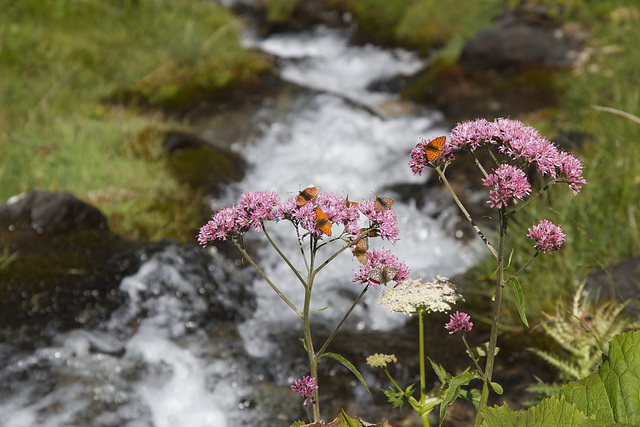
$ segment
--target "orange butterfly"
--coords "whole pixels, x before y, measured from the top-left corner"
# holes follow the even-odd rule
[[[391,199],[384,197],[379,197],[377,196],[374,204],[374,208],[376,212],[380,212],[384,210],[389,209],[395,202]]]
[[[345,201],[345,206],[348,208],[354,206],[358,206],[358,204],[357,202],[353,202],[349,201],[348,196],[347,194]]]
[[[434,163],[440,156],[443,148],[446,141],[446,136],[441,136],[436,138],[430,142],[425,146],[425,151],[428,163]]]
[[[399,271],[399,267],[389,266],[380,267],[374,268],[368,271],[369,278],[379,283],[386,285],[389,281],[394,280]]]
[[[353,253],[361,264],[367,264],[367,252],[369,247],[368,242],[368,237],[365,237],[358,241],[353,252]]]
[[[328,236],[331,236],[332,232],[331,229],[332,225],[328,218],[327,214],[322,211],[319,207],[315,207],[316,219],[316,225],[322,232]]]
[[[319,193],[321,189],[320,187],[309,187],[301,191],[300,191],[296,198],[296,205],[301,206],[312,200],[316,198]]]

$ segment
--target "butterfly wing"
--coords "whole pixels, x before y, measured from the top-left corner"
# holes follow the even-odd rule
[[[394,280],[400,270],[394,266],[385,266],[383,267],[377,267],[370,270],[367,273],[370,279],[377,282],[381,284],[385,284],[386,285],[389,281]]]
[[[328,218],[327,214],[322,211],[319,207],[315,207],[316,217],[316,225],[322,232],[328,236],[331,236],[332,232],[331,229],[332,225]]]
[[[300,191],[296,198],[296,205],[301,206],[312,200],[316,198],[319,193],[321,189],[320,187],[309,187],[301,191]]]
[[[426,156],[428,161],[432,163],[440,157],[442,149],[446,141],[446,136],[441,136],[436,138],[427,144],[425,147]]]
[[[361,264],[366,264],[367,260],[367,253],[369,246],[368,241],[368,237],[363,237],[356,245],[353,251],[353,253]]]
[[[394,280],[397,275],[400,269],[394,266],[385,266],[382,270],[383,274],[383,278],[385,282],[385,284],[390,281]]]
[[[349,208],[353,206],[358,206],[358,204],[357,202],[353,202],[349,201],[348,196],[347,194],[345,201],[345,207]]]
[[[380,212],[384,210],[389,209],[395,202],[391,199],[384,197],[379,197],[377,196],[375,201],[374,203],[374,207],[375,211]]]

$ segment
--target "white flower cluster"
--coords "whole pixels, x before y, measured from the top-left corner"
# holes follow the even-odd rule
[[[437,276],[433,282],[422,283],[422,279],[407,279],[393,287],[387,288],[377,303],[384,306],[387,311],[409,314],[423,312],[447,312],[451,310],[451,305],[463,299],[461,295],[456,292],[456,285],[452,284],[447,277]]]

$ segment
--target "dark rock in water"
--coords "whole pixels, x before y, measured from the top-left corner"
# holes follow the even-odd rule
[[[108,230],[107,218],[96,208],[83,202],[70,193],[66,192],[51,192],[40,190],[35,190],[11,198],[0,206],[0,220],[1,234],[7,231],[33,231],[39,234],[53,234],[71,231],[88,230]]]
[[[627,308],[635,312],[639,311],[638,299],[640,295],[640,256],[636,256],[609,267],[605,270],[601,270],[591,274],[587,277],[586,290],[593,290],[600,293],[599,296],[602,299],[610,299],[624,302],[628,302]]]
[[[30,346],[64,332],[80,327],[89,328],[104,321],[127,300],[120,287],[124,278],[137,274],[146,262],[158,256],[164,257],[156,263],[163,266],[162,261],[180,265],[180,275],[189,276],[194,290],[205,299],[206,311],[191,321],[234,320],[245,316],[255,302],[244,285],[225,286],[241,277],[233,268],[224,266],[226,261],[219,255],[214,256],[195,244],[180,245],[170,241],[154,242],[135,242],[111,233],[106,226],[106,218],[99,210],[83,203],[68,193],[50,193],[38,191],[0,205],[3,228],[0,233],[0,321],[2,334],[18,331],[26,345]],[[170,282],[170,278],[158,278],[157,283]],[[166,248],[175,248],[169,253]]]
[[[530,68],[565,69],[573,67],[578,61],[586,39],[585,32],[560,27],[550,18],[545,7],[539,8],[521,8],[508,11],[497,21],[493,27],[478,33],[465,45],[458,62],[467,75],[483,77],[488,73],[505,76],[516,74]]]
[[[197,135],[178,131],[171,131],[166,134],[164,148],[168,156],[167,163],[169,169],[179,181],[184,183],[193,189],[208,194],[215,194],[221,189],[223,185],[243,178],[247,166],[246,162],[240,154],[225,148],[215,146]]]

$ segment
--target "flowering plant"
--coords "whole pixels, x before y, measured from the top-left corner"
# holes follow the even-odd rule
[[[459,332],[476,367],[476,377],[483,381],[482,392],[476,402],[478,410],[474,426],[478,426],[482,423],[490,389],[501,394],[502,388],[492,381],[501,308],[503,287],[508,284],[514,288],[518,312],[524,324],[528,326],[525,312],[523,292],[517,277],[540,253],[550,253],[560,248],[565,236],[560,227],[545,219],[530,228],[527,236],[533,240],[535,251],[529,261],[513,274],[507,276],[505,258],[507,229],[510,218],[550,188],[553,184],[566,183],[575,196],[586,182],[582,174],[582,162],[576,157],[563,151],[540,135],[536,130],[518,121],[502,118],[491,121],[482,119],[461,123],[454,127],[444,142],[442,137],[431,140],[422,140],[412,151],[409,166],[415,174],[421,174],[426,167],[433,168],[452,195],[455,202],[496,260],[496,284],[490,337],[484,370],[478,365],[478,353],[471,351],[464,337],[464,333],[471,330],[472,324],[467,314],[455,312],[445,327],[452,333]],[[497,245],[492,244],[476,224],[453,190],[445,175],[447,169],[461,152],[469,152],[482,176],[482,184],[488,188],[488,206],[497,211],[497,221],[499,229]],[[536,172],[545,183],[537,192],[532,192],[532,186],[527,177]],[[486,170],[477,156],[480,149],[487,153],[492,163],[492,170]],[[442,399],[443,406],[453,401],[450,395]],[[445,414],[441,407],[440,418],[441,423]]]
[[[215,240],[230,240],[282,300],[300,317],[304,336],[302,341],[309,360],[310,374],[296,381],[291,388],[304,398],[303,406],[312,408],[312,419],[317,422],[320,416],[318,397],[317,362],[322,357],[327,356],[337,360],[351,370],[366,387],[364,380],[355,367],[342,356],[326,351],[341,326],[368,289],[394,281],[401,282],[410,275],[406,265],[385,249],[368,251],[368,239],[376,237],[395,243],[398,239],[397,219],[391,208],[393,201],[383,198],[356,203],[332,194],[320,193],[320,187],[309,187],[283,203],[276,194],[269,192],[244,193],[237,204],[220,210],[200,230],[198,241],[203,247]],[[316,276],[341,253],[350,248],[361,264],[351,280],[364,288],[317,351],[312,338],[310,318],[312,293]],[[287,265],[304,289],[304,302],[301,308],[296,306],[265,273],[258,265],[244,247],[242,236],[252,228],[263,233],[269,243]],[[268,222],[288,221],[292,226],[304,266],[303,271],[298,270],[293,263],[281,250],[267,230]],[[319,256],[328,252],[323,259]]]

